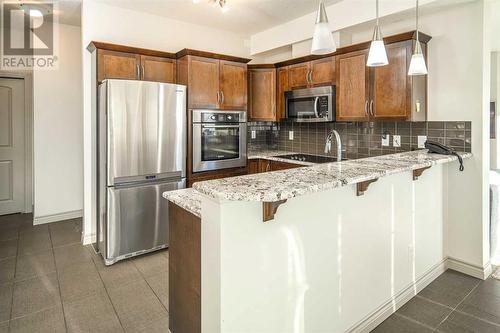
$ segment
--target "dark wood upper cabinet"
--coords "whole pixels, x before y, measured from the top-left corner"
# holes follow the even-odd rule
[[[219,61],[220,84],[220,101],[219,103],[220,109],[239,110],[247,110],[247,65],[243,63],[221,60]]]
[[[219,61],[215,59],[193,56],[189,56],[186,60],[188,63],[187,67],[188,71],[188,81],[186,82],[179,81],[179,83],[184,84],[188,86],[188,103],[190,108],[206,108],[215,109],[219,107],[220,96],[219,87]],[[179,72],[184,69],[179,68]]]
[[[407,40],[386,45],[389,64],[381,67],[366,67],[367,50],[359,51],[338,55],[336,63],[337,77],[336,81],[337,103],[337,121],[367,121],[388,120],[411,121],[426,121],[426,94],[427,76],[412,77],[407,75],[413,47],[413,40]],[[425,55],[426,45],[423,45]]]
[[[245,111],[247,108],[247,65],[236,61],[224,60],[214,58],[197,56],[188,54],[177,60],[177,82],[188,86],[188,108],[201,108],[231,110],[241,110]]]
[[[285,118],[286,116],[285,102],[285,98],[284,93],[289,90],[290,90],[289,85],[289,70],[288,66],[284,66],[286,67],[276,68],[277,84],[276,104],[277,114],[277,119],[278,121]]]
[[[310,71],[310,77],[309,75],[310,80],[309,85],[314,87],[319,86],[333,85],[335,82],[335,57],[329,57],[321,59],[312,61],[309,63]]]
[[[99,50],[97,57],[97,67],[98,71],[97,76],[99,82],[101,82],[105,79],[140,79],[140,55],[131,53],[108,50]]]
[[[337,56],[336,63],[337,72],[336,87],[337,102],[336,117],[336,121],[367,121],[369,118],[368,108],[369,104],[369,70],[366,66],[367,55],[367,51],[363,50]]]
[[[141,55],[141,75],[143,80],[150,81],[169,83],[176,83],[176,60],[174,59],[160,57],[154,56],[147,56]]]
[[[289,66],[289,89],[298,89],[307,88],[309,84],[309,74],[310,72],[309,67],[309,63],[300,63],[302,64],[297,64]]]
[[[261,69],[248,69],[249,99],[248,109],[249,113],[249,120],[258,121],[277,121],[276,102],[276,69],[272,68],[265,68]]]
[[[289,89],[298,89],[312,87],[331,85],[335,84],[335,64],[334,57],[328,57],[292,65],[289,66]]]

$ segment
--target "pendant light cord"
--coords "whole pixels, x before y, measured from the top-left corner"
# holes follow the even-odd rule
[[[419,0],[416,0],[416,36],[417,44],[419,41]]]
[[[379,0],[376,0],[376,25],[379,26]]]

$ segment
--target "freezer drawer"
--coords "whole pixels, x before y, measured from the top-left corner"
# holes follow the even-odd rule
[[[107,265],[128,257],[166,247],[168,240],[168,201],[162,197],[162,192],[185,188],[185,179],[167,182],[135,186],[111,187],[107,188],[107,204],[106,225],[101,229],[104,234],[102,238],[105,242],[100,248],[106,250],[102,253]]]

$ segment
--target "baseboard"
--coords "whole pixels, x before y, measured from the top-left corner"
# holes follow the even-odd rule
[[[375,328],[397,310],[428,285],[446,270],[451,269],[484,280],[492,274],[492,266],[489,262],[483,267],[476,266],[459,260],[454,258],[447,257],[433,267],[415,281],[385,303],[376,310],[346,331],[346,332],[359,333],[369,332]]]
[[[489,277],[492,273],[492,266],[489,261],[484,267],[477,266],[448,256],[447,261],[447,268],[478,278],[484,280]]]
[[[48,215],[37,217],[34,218],[34,225],[37,225],[49,223],[60,221],[77,218],[83,217],[83,210],[74,210],[76,211],[72,211],[56,214]]]
[[[345,332],[360,333],[367,333],[371,331],[407,302],[419,292],[427,286],[447,269],[446,263],[447,259],[443,259],[442,261],[434,266],[421,276],[393,297],[385,302],[384,304]]]
[[[86,245],[91,244],[96,242],[96,235],[94,234],[89,234],[91,235],[87,235],[83,237],[83,245]]]

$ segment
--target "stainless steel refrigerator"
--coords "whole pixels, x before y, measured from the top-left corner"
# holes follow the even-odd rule
[[[168,201],[162,197],[162,192],[184,188],[186,183],[186,142],[187,138],[186,109],[186,87],[181,85],[129,80],[105,80],[99,87],[98,94],[99,102],[97,122],[98,135],[97,142],[97,178],[98,186],[97,247],[107,266],[119,260],[168,247]]]

